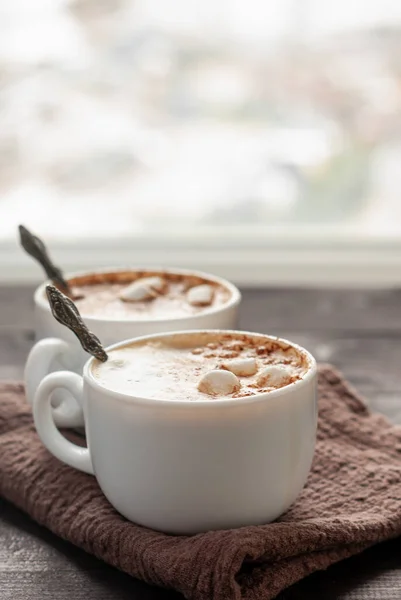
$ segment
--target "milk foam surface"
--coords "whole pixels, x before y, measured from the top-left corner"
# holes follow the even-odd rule
[[[280,340],[274,341],[261,337],[252,337],[245,334],[217,334],[205,332],[196,334],[183,333],[172,336],[132,344],[109,352],[109,359],[105,363],[95,362],[92,368],[93,377],[103,386],[111,390],[143,398],[185,401],[201,401],[225,398],[239,398],[273,390],[290,384],[302,378],[309,366],[307,356]],[[207,374],[216,370],[231,370],[231,360],[240,388],[229,394],[221,393],[222,386],[217,386],[217,393],[206,393],[197,388],[209,389],[199,384]],[[256,370],[238,371],[238,359],[252,359],[256,362]],[[277,365],[284,376],[277,378]],[[269,366],[274,376],[269,381]],[[237,373],[246,373],[243,377]]]
[[[75,302],[82,316],[88,316],[115,319],[128,319],[139,320],[179,318],[199,314],[211,308],[222,306],[231,299],[231,293],[229,289],[213,281],[195,276],[151,271],[147,272],[104,273],[88,275],[71,279],[70,284],[76,298]],[[153,294],[151,298],[141,301],[124,301],[121,297],[125,289],[138,279],[159,276],[165,280],[166,285],[162,292]],[[210,286],[212,292],[210,303],[206,305],[191,303],[188,298],[189,289],[205,285]]]

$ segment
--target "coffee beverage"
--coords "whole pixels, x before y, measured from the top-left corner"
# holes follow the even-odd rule
[[[109,351],[109,359],[105,362],[95,361],[92,370],[93,375],[102,386],[113,391],[145,398],[190,401],[202,401],[216,399],[241,398],[275,390],[295,382],[302,378],[309,368],[308,358],[301,350],[283,340],[239,332],[210,332],[206,331],[175,334],[170,336],[135,342]]]
[[[195,275],[160,271],[118,271],[91,274],[72,278],[69,282],[78,309],[83,316],[100,317],[110,319],[126,319],[143,320],[172,319],[199,314],[211,308],[223,307],[231,298],[232,294],[230,290],[219,282]]]

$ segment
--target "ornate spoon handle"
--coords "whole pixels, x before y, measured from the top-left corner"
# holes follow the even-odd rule
[[[76,306],[73,301],[58,290],[55,286],[47,285],[46,292],[53,316],[59,322],[71,330],[79,340],[84,350],[95,357],[102,362],[107,361],[108,357],[101,342],[95,334],[90,331],[84,322]]]
[[[35,259],[43,268],[48,278],[54,282],[63,292],[71,296],[71,290],[60,268],[56,267],[49,257],[46,247],[40,238],[34,235],[27,229],[23,225],[19,225],[20,242],[25,251]]]

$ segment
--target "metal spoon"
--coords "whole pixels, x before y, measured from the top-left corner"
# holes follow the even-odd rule
[[[19,225],[20,242],[25,251],[35,259],[43,268],[48,278],[52,280],[62,291],[72,297],[72,293],[68,283],[66,281],[60,268],[56,267],[49,257],[45,244],[43,243],[41,239],[31,233],[27,228],[22,225]]]
[[[52,314],[57,321],[71,330],[76,336],[80,342],[83,349],[87,352],[95,357],[102,362],[107,362],[108,356],[102,344],[95,334],[90,331],[84,322],[76,306],[73,301],[62,293],[55,286],[47,285],[46,292]]]

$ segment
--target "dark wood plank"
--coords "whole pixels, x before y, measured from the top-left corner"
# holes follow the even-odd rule
[[[107,600],[114,598],[121,600],[177,600],[182,597],[177,593],[149,586],[107,565],[72,545],[57,537],[31,520],[18,510],[0,499],[0,600],[17,600],[21,599],[40,600],[44,599]]]
[[[241,326],[257,331],[261,327],[266,332],[272,327],[294,331],[327,331],[346,330],[355,332],[368,330],[372,331],[401,332],[401,289],[373,290],[309,289],[276,288],[272,289],[242,289],[243,300],[241,312]],[[28,329],[32,327],[33,293],[36,286],[32,285],[22,286],[0,286],[0,305],[2,309],[0,317],[0,327],[22,328]]]
[[[1,309],[0,320],[0,327],[6,327],[10,329],[18,328],[23,328],[28,329],[32,328],[33,308],[33,292],[36,287],[31,285],[25,286],[0,286],[0,305]]]
[[[34,342],[33,330],[23,329],[13,330],[10,328],[3,328],[0,328],[0,379],[22,379],[23,375],[23,367],[30,349]]]
[[[305,346],[321,361],[331,362],[343,371],[350,380],[365,396],[373,409],[382,411],[395,422],[401,422],[401,290],[273,290],[245,290],[241,316],[241,328],[285,336]],[[48,532],[8,503],[0,500],[0,600],[50,599],[73,600],[178,599],[180,595],[145,585],[108,566]],[[329,600],[393,600],[401,598],[401,539],[374,548],[356,557],[306,579],[280,595],[280,600],[322,599]],[[32,287],[0,287],[0,378],[21,378],[25,360],[33,341],[32,316]]]
[[[364,331],[384,331],[388,332],[401,331],[401,290],[329,290],[321,289],[317,290],[303,289],[259,289],[257,290],[244,290],[243,297],[243,307],[241,319],[241,325],[253,331],[260,329],[267,332],[272,328],[295,331],[332,331],[343,330],[355,332]]]

